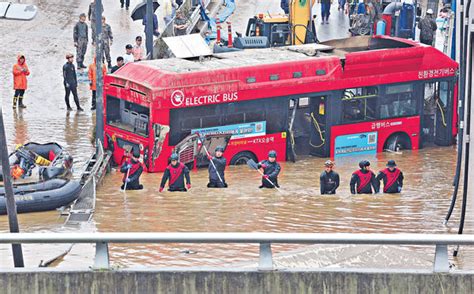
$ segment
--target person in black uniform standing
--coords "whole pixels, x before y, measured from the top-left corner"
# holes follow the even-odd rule
[[[124,190],[126,182],[126,190],[139,190],[143,189],[143,185],[139,184],[139,179],[143,171],[143,167],[139,160],[140,154],[138,148],[133,148],[132,152],[131,157],[124,161],[121,167],[120,172],[124,174],[122,181],[123,181],[123,185],[121,187],[122,190]],[[128,178],[127,176],[128,173]]]
[[[74,98],[75,103],[78,111],[84,111],[80,106],[79,101],[77,90],[77,79],[75,67],[73,63],[74,59],[74,55],[69,52],[66,56],[67,61],[63,67],[63,81],[65,89],[65,101],[68,111],[71,111],[73,109],[70,107],[69,98],[71,92]]]
[[[383,180],[384,185],[383,192],[386,193],[400,193],[402,189],[404,176],[401,170],[397,168],[397,166],[394,160],[389,160],[387,163],[387,168],[379,172],[376,178],[377,181]]]
[[[228,186],[225,181],[224,173],[226,165],[226,158],[223,157],[224,148],[221,146],[217,146],[215,150],[215,157],[209,154],[207,154],[209,161],[211,161],[208,168],[209,176],[209,182],[207,186],[209,188],[227,188]]]
[[[258,187],[260,188],[278,188],[280,187],[278,183],[278,176],[281,170],[280,164],[276,162],[277,153],[273,150],[271,150],[268,154],[268,160],[261,161],[257,166],[260,170],[261,167],[263,170],[262,184]]]
[[[350,182],[350,189],[352,194],[359,194],[373,194],[372,187],[373,187],[374,192],[377,193],[379,192],[379,183],[376,179],[375,175],[370,169],[370,162],[366,160],[362,160],[359,164],[360,169],[353,173]]]
[[[320,187],[321,195],[328,194],[335,194],[340,182],[339,176],[337,172],[333,171],[334,164],[331,160],[327,160],[325,163],[325,171],[322,172],[320,176]]]
[[[191,184],[190,180],[189,169],[182,163],[178,161],[178,154],[174,153],[169,157],[171,162],[165,170],[160,185],[159,192],[162,192],[169,178],[169,186],[168,191],[174,192],[175,191],[185,192],[191,188]],[[186,187],[185,183],[184,179],[186,179]]]

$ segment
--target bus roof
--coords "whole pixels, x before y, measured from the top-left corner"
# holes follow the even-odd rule
[[[281,48],[251,49],[216,54],[198,59],[181,59],[177,58],[145,61],[140,64],[151,67],[164,71],[179,73],[183,73],[203,71],[250,66],[279,63],[291,60],[293,61],[305,60],[316,57],[295,51],[287,47]],[[319,50],[329,51],[333,47],[322,45],[310,44]]]
[[[262,70],[267,71],[270,65],[276,74],[282,74],[286,71],[294,72],[300,70],[306,77],[309,65],[318,67],[324,71],[327,78],[331,73],[334,79],[344,73],[344,77],[405,71],[422,70],[438,66],[457,67],[457,64],[443,53],[431,47],[410,40],[383,36],[361,36],[342,39],[333,40],[318,44],[310,44],[275,48],[259,49],[253,49],[216,54],[208,57],[189,59],[180,59],[176,58],[141,61],[137,63],[129,63],[107,78],[106,83],[116,83],[127,80],[151,89],[178,87],[184,86],[183,78],[187,78],[187,85],[240,80],[252,73],[256,67],[261,66]],[[403,66],[393,66],[398,59]],[[370,69],[364,74],[364,68]],[[378,72],[374,72],[374,68],[378,68]]]

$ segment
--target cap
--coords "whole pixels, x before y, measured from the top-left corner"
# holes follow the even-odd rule
[[[433,14],[433,11],[430,7],[426,12],[426,14]]]
[[[127,49],[131,49],[134,47],[130,44],[127,44],[125,48]]]
[[[388,161],[386,166],[389,167],[396,167],[397,166],[394,160],[390,160]]]
[[[82,13],[78,16],[81,18],[82,17],[86,17],[86,14],[84,13]]]
[[[73,57],[75,56],[71,53],[67,53],[66,55],[66,59],[68,59],[72,57]]]
[[[219,147],[218,145],[215,149],[216,153],[217,151],[222,152],[224,152],[224,147],[219,145]]]
[[[170,160],[178,160],[179,156],[178,158],[178,154],[174,153],[172,155],[171,153]]]
[[[269,150],[268,157],[276,158],[277,156],[277,155],[276,151],[272,150],[270,152]]]
[[[334,166],[334,162],[330,161],[332,160],[328,160],[323,164],[327,167],[331,167]]]

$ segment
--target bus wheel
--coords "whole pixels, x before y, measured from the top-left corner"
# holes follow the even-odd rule
[[[394,151],[396,152],[402,150],[408,150],[412,149],[411,141],[409,137],[406,133],[398,132],[400,133],[395,133],[390,136],[385,142],[383,150]]]
[[[247,161],[251,159],[255,161],[258,159],[256,157],[252,152],[246,151],[236,154],[231,160],[230,163],[232,165],[236,165],[247,164]]]

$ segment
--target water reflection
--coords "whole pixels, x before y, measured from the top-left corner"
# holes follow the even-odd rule
[[[28,133],[28,125],[26,121],[24,120],[23,115],[23,109],[19,107],[18,111],[13,111],[13,122],[15,126],[14,133],[15,131],[15,135],[14,143],[17,144],[24,144],[28,143],[30,139]]]

